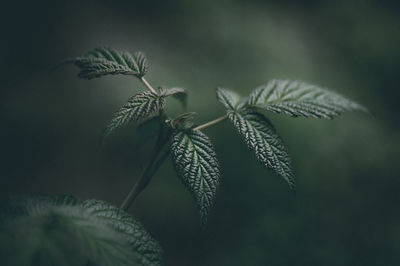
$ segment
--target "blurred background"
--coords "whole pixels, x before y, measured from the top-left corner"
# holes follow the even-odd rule
[[[182,0],[146,1],[65,1],[13,1],[3,3],[1,19],[2,34],[0,110],[2,147],[0,193],[2,198],[15,195],[61,193],[74,194],[82,199],[93,198],[106,200],[119,205],[139,176],[148,159],[154,139],[137,142],[134,125],[120,130],[103,145],[99,143],[102,130],[116,109],[132,95],[144,89],[135,78],[116,76],[87,81],[78,79],[76,67],[67,66],[49,74],[50,68],[63,60],[80,55],[99,45],[147,53],[150,64],[148,79],[154,86],[179,86],[189,89],[188,111],[198,112],[197,123],[203,123],[224,114],[224,108],[215,100],[215,87],[222,86],[247,94],[254,88],[274,78],[302,80],[335,90],[364,105],[372,111],[375,117],[357,113],[347,113],[335,120],[302,119],[268,114],[286,143],[293,160],[297,181],[297,196],[292,196],[285,182],[257,163],[228,121],[204,131],[213,141],[223,169],[223,179],[206,228],[201,230],[194,200],[176,177],[170,162],[165,163],[130,210],[163,246],[166,265],[400,265],[400,178],[399,74],[400,46],[400,6],[397,1],[350,0],[328,1],[309,0],[297,1]],[[167,112],[172,116],[183,111],[177,101],[170,100]]]

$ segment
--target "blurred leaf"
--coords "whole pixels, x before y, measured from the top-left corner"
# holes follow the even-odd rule
[[[181,131],[177,130],[173,134],[171,142],[171,151],[174,167],[179,177],[195,198],[200,212],[202,224],[206,223],[208,214],[218,187],[220,175],[220,170],[219,165],[215,151],[208,137],[200,131],[196,130],[191,130]]]
[[[268,84],[256,88],[250,95],[248,102],[249,106],[253,106],[277,113],[282,113],[297,117],[333,118],[346,111],[362,111],[367,112],[367,110],[362,106],[345,98],[337,93],[308,84],[303,82],[283,80],[271,80]]]
[[[277,134],[273,126],[268,119],[261,114],[247,109],[235,110],[227,110],[228,117],[242,136],[249,149],[255,153],[257,160],[261,162],[266,167],[273,170],[287,181],[291,189],[295,190],[295,183],[292,171],[290,159],[282,140]]]
[[[32,209],[39,208],[47,208],[50,206],[73,206],[79,203],[77,198],[71,195],[42,195],[44,196],[28,197],[17,197],[13,198],[8,202],[3,203],[1,210],[1,213],[6,216],[9,215],[25,215],[31,213]]]
[[[145,254],[146,248],[142,249],[138,248],[132,249],[131,244],[133,240],[110,225],[109,220],[93,213],[79,205],[69,197],[53,198],[39,197],[13,202],[14,206],[20,204],[24,212],[9,214],[1,220],[0,240],[0,255],[4,265],[79,265],[83,266],[90,265],[155,265],[151,263],[145,263],[142,258]],[[144,230],[140,225],[132,223],[131,228],[139,231]],[[138,243],[143,240],[144,233],[136,235]],[[116,221],[121,220],[125,221],[129,218],[116,216]]]
[[[160,110],[164,108],[165,104],[165,100],[164,96],[157,95],[149,91],[145,91],[131,97],[126,104],[123,105],[118,111],[114,113],[114,117],[105,129],[103,134],[103,138],[107,137],[108,135],[116,129],[125,125],[131,122],[137,122],[142,120],[156,113]]]
[[[138,221],[124,211],[106,202],[98,200],[87,200],[82,203],[82,205],[88,212],[104,219],[116,230],[126,236],[131,247],[137,255],[140,262],[144,265],[162,265],[162,249],[159,244],[155,241]]]
[[[80,68],[79,77],[87,79],[90,79],[107,75],[117,75],[115,74],[133,75],[139,78],[143,77],[146,73],[148,68],[146,58],[143,53],[137,52],[132,55],[128,52],[124,51],[120,51],[110,48],[103,47],[101,48],[97,48],[80,57],[75,58],[72,62]]]

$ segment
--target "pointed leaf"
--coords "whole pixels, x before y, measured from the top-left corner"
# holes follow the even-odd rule
[[[271,80],[268,84],[256,88],[250,95],[248,102],[249,105],[257,107],[277,113],[282,113],[297,117],[333,118],[346,111],[367,111],[364,107],[354,102],[349,100],[337,93],[305,83],[297,81],[279,80]]]
[[[165,104],[165,98],[162,96],[153,93],[149,91],[145,91],[131,97],[126,104],[125,104],[115,113],[113,118],[104,131],[104,137],[108,136],[112,132],[116,129],[125,125],[131,122],[137,122],[157,113],[160,110],[164,108]]]
[[[220,169],[216,154],[212,145],[208,137],[199,130],[189,130],[185,131],[174,131],[171,141],[171,151],[174,167],[179,177],[183,183],[189,190],[196,200],[200,213],[202,221],[202,225],[206,223],[207,217],[215,196],[219,182],[220,174]]]
[[[277,134],[274,128],[268,119],[261,114],[245,109],[237,111],[233,110],[227,110],[228,117],[242,136],[248,148],[254,152],[258,161],[259,161],[266,167],[275,171],[275,172],[286,180],[290,187],[293,191],[295,186],[294,178],[291,167],[291,161],[282,140]]]
[[[127,239],[132,248],[138,256],[140,261],[144,265],[162,265],[162,250],[160,246],[150,235],[138,221],[124,211],[106,202],[98,200],[87,200],[82,203],[82,205],[88,212],[104,219],[116,230],[124,235]]]
[[[143,77],[146,73],[148,68],[146,57],[142,53],[138,52],[132,55],[128,52],[124,51],[120,51],[110,48],[103,47],[101,48],[97,48],[80,57],[78,57],[73,60],[74,64],[80,68],[79,77],[89,79],[100,77],[106,75],[117,75],[115,74],[133,75],[139,78]]]

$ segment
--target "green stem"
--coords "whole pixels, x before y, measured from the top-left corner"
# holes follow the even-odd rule
[[[144,77],[141,77],[140,79],[147,88],[152,92],[156,94],[157,94],[156,90],[150,85]]]
[[[168,155],[170,150],[166,149],[158,159],[157,161],[157,158],[159,154],[157,152],[157,156],[153,158],[153,159],[149,164],[145,170],[142,176],[135,185],[134,185],[129,193],[121,205],[121,209],[127,210],[131,206],[134,201],[145,188],[149,183],[152,177],[161,165]]]
[[[227,117],[227,115],[225,115],[216,119],[201,125],[194,128],[194,130],[200,130],[208,127],[218,123],[226,119]]]
[[[126,210],[131,206],[134,201],[138,196],[145,188],[149,183],[152,177],[164,161],[169,154],[169,149],[163,149],[165,145],[168,141],[168,135],[166,138],[165,133],[162,127],[162,120],[160,120],[160,130],[156,144],[150,161],[143,173],[141,177],[137,182],[132,188],[129,193],[124,200],[120,208]],[[160,112],[160,119],[162,118],[162,114]]]

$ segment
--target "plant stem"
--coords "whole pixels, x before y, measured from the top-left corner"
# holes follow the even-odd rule
[[[216,119],[201,125],[194,128],[194,130],[200,130],[208,127],[218,123],[226,119],[227,117],[227,115],[225,115]]]
[[[163,149],[166,143],[168,142],[169,132],[166,136],[162,126],[162,119],[164,115],[163,111],[160,111],[160,129],[159,133],[153,152],[152,156],[150,161],[139,180],[137,182],[132,188],[129,193],[124,200],[120,208],[126,210],[131,206],[134,201],[149,183],[151,179],[154,174],[158,169],[169,154],[169,149]]]
[[[140,79],[147,88],[152,92],[156,94],[157,94],[157,93],[154,88],[150,85],[144,77],[141,77]]]
[[[121,205],[121,209],[127,210],[138,196],[144,189],[149,183],[151,179],[154,174],[158,169],[169,154],[169,150],[167,148],[162,154],[158,160],[157,159],[159,153],[155,153],[156,155],[149,164],[146,168],[142,176],[132,188],[127,196]]]

